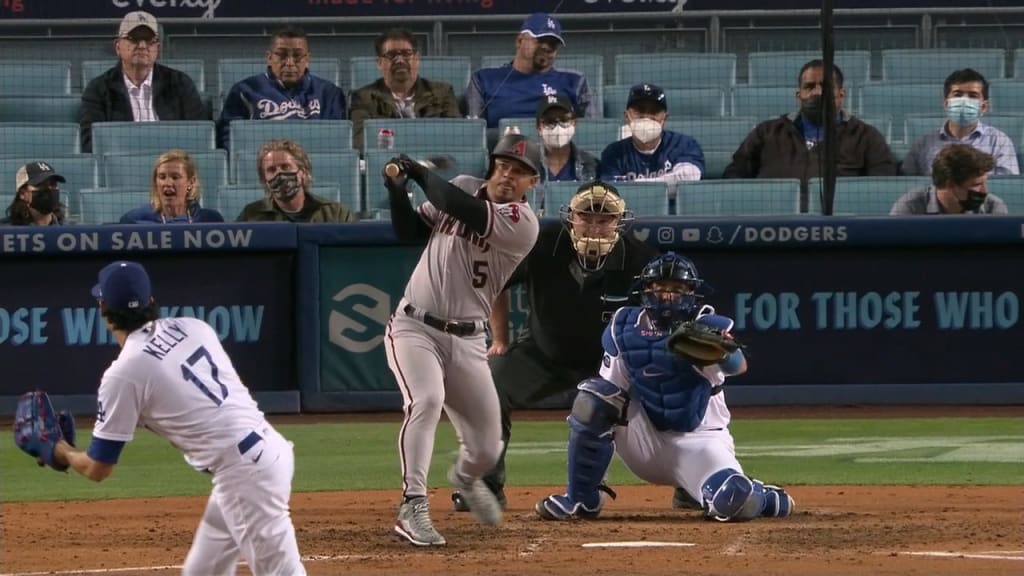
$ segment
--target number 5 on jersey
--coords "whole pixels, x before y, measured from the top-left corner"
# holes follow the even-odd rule
[[[185,380],[193,384],[219,407],[228,396],[228,389],[218,378],[219,371],[210,354],[204,347],[199,346],[181,367],[182,375]],[[220,388],[221,395],[219,398],[197,374],[189,368],[194,366],[204,359],[209,366],[209,374],[212,379]]]
[[[473,273],[472,286],[475,288],[481,288],[486,285],[488,278],[488,262],[484,260],[473,260]]]

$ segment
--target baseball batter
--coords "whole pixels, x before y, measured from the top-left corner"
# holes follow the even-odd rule
[[[426,481],[442,407],[448,415],[461,443],[458,458],[447,474],[450,483],[461,492],[479,521],[493,526],[501,522],[501,508],[494,495],[479,478],[496,464],[502,449],[499,402],[486,358],[486,326],[493,300],[536,242],[539,224],[525,197],[539,180],[541,161],[538,147],[522,135],[508,135],[499,142],[490,156],[486,181],[463,175],[448,182],[404,155],[393,159],[384,170],[396,235],[403,240],[430,238],[386,330],[385,346],[388,362],[404,398],[404,420],[398,439],[403,479],[403,499],[394,531],[416,546],[446,545],[446,539],[434,528],[429,515]],[[421,187],[429,200],[413,210],[406,187],[410,179]]]
[[[794,501],[782,488],[766,485],[745,475],[735,455],[734,442],[728,428],[730,417],[723,388],[725,377],[746,372],[747,364],[742,350],[737,350],[718,363],[700,367],[668,351],[666,340],[678,324],[691,320],[728,332],[734,321],[714,313],[713,307],[701,304],[703,284],[692,261],[670,252],[651,260],[637,281],[642,305],[619,308],[603,335],[604,356],[598,377],[582,381],[569,418],[568,487],[565,494],[552,495],[538,502],[534,510],[543,519],[595,518],[602,511],[604,494],[613,494],[602,482],[614,451],[634,474],[651,483],[681,487],[703,505],[705,516],[722,521],[739,521],[762,517],[784,517],[794,512]]]
[[[141,425],[166,439],[184,454],[185,460],[196,469],[212,475],[213,489],[184,565],[183,575],[234,575],[239,558],[244,558],[253,574],[281,576],[304,575],[289,509],[294,463],[292,444],[269,425],[237,373],[211,325],[194,318],[159,318],[147,271],[139,263],[119,261],[102,268],[92,294],[99,301],[101,313],[121,348],[119,356],[104,373],[100,384],[93,437],[87,452],[78,451],[62,439],[54,448],[55,460],[98,482],[110,476],[126,443],[132,440],[136,427]]]

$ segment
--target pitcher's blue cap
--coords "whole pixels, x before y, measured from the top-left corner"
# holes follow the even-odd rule
[[[107,309],[124,311],[140,309],[148,305],[151,299],[151,284],[150,279],[144,267],[137,262],[125,261],[116,261],[102,268],[98,275],[98,283],[92,288],[91,293],[93,297],[103,302]]]

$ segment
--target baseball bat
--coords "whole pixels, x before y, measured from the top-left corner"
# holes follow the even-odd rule
[[[446,170],[454,168],[456,163],[452,157],[448,155],[438,155],[424,158],[412,159],[418,164],[428,169],[433,170],[435,169]],[[390,178],[397,178],[403,171],[400,165],[394,162],[389,162],[384,169],[385,175]]]

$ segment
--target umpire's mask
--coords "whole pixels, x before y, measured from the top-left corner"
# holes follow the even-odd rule
[[[584,270],[595,271],[602,268],[608,256],[619,241],[626,224],[632,221],[634,215],[625,209],[625,204],[615,187],[600,181],[594,181],[580,187],[568,204],[561,207],[560,214],[568,231],[580,265]]]

